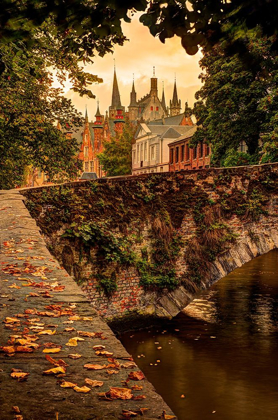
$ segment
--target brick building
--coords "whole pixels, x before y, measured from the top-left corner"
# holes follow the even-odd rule
[[[201,169],[210,167],[211,151],[210,146],[204,143],[199,143],[196,147],[192,148],[189,147],[189,143],[190,139],[196,130],[195,126],[192,131],[182,136],[168,145],[169,149],[169,171],[173,172],[176,171],[184,170]]]

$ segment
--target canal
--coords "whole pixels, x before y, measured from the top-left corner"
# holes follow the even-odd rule
[[[221,280],[208,291],[201,295],[176,317],[161,327],[142,331],[122,334],[120,338],[125,347],[131,354],[148,379],[176,414],[179,420],[278,420],[278,249],[246,264]]]

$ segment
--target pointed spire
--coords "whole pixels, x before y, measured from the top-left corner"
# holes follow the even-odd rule
[[[114,77],[113,84],[112,97],[112,101],[111,106],[114,108],[121,108],[121,103],[120,96],[117,79],[116,75],[116,71],[115,64],[114,65]]]
[[[175,75],[174,88],[173,93],[172,106],[179,106],[178,96],[177,93],[176,81],[176,77]]]
[[[97,117],[101,117],[101,114],[99,108],[99,101],[97,101],[97,110],[95,116]]]
[[[134,74],[133,76],[133,80],[132,89],[130,95],[130,106],[129,104],[130,108],[132,106],[137,106],[136,94],[134,80]]]
[[[163,109],[165,112],[166,114],[166,104],[164,90],[164,81],[161,83],[163,84],[162,91],[162,98],[161,102]]]
[[[88,123],[89,122],[88,117],[87,106],[86,104],[85,113],[85,123]]]

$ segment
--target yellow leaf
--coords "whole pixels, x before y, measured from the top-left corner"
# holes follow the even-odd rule
[[[77,346],[77,342],[79,341],[83,341],[85,340],[78,337],[74,337],[74,338],[69,339],[68,343],[65,344],[68,346]]]
[[[91,389],[85,386],[81,387],[76,386],[72,389],[74,389],[74,391],[81,393],[87,393],[91,391]]]
[[[59,348],[47,348],[42,351],[45,353],[57,353],[61,351],[61,349]]]
[[[65,382],[67,381],[63,382],[60,386],[64,388],[73,388],[77,386],[78,385],[70,382]]]
[[[39,332],[38,335],[54,335],[56,332],[56,330],[43,330]]]
[[[64,367],[60,366],[58,366],[58,367],[47,370],[42,373],[45,374],[54,374],[65,373],[66,371]]]

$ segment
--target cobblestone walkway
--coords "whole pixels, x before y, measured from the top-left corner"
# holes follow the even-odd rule
[[[0,394],[1,420],[64,420],[121,419],[136,418],[141,419],[176,418],[149,382],[145,379],[127,352],[104,321],[99,318],[74,280],[61,268],[48,251],[35,222],[30,216],[23,203],[23,198],[18,191],[0,191],[0,290],[1,344]]]

